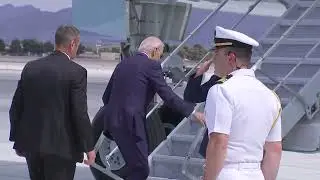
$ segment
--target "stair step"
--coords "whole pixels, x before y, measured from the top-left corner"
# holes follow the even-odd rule
[[[301,61],[303,62],[300,65],[291,76],[292,77],[300,77],[309,78],[313,76],[320,68],[320,59],[316,58],[304,58],[306,59],[300,58],[279,57],[269,57],[262,61],[261,70],[264,72],[269,72],[269,73],[272,77],[277,76],[285,77],[284,76]],[[251,65],[253,65],[257,62],[260,57],[253,57],[251,61]]]
[[[316,20],[304,19],[306,20],[301,20],[294,28],[286,37],[286,39],[298,41],[304,40],[311,41],[315,41],[319,40],[320,32],[320,22]],[[289,29],[289,27],[295,23],[295,20],[281,20],[279,24],[274,25],[270,32],[268,33],[266,37],[269,38],[274,38],[279,39],[283,34],[283,33]]]
[[[276,49],[274,49],[268,57],[295,57],[302,58],[306,56],[308,52],[312,49],[317,42],[305,41],[295,41],[286,40],[279,42],[281,43],[277,45]],[[256,49],[255,50],[253,55],[256,56],[261,56],[265,53],[273,46],[277,39],[273,38],[269,38],[271,39],[265,39],[260,43],[260,47]]]
[[[311,6],[314,2],[315,1],[307,0],[309,1],[305,1],[301,0],[303,1],[299,0],[301,1],[297,1],[297,4],[301,7],[307,8]],[[317,8],[320,8],[320,3],[318,3],[314,6]]]
[[[173,134],[170,138],[170,140],[175,141],[181,141],[185,142],[192,143],[195,137],[195,135],[186,135],[175,133],[177,134]]]
[[[173,156],[186,157],[188,153],[192,143],[193,142],[195,141],[196,136],[189,135],[185,135],[175,134],[166,142],[168,143],[167,146],[162,149],[161,148],[158,152],[158,154],[165,155]],[[198,153],[200,145],[201,140],[197,145],[193,154],[192,157],[197,158],[202,158],[202,156]]]
[[[309,78],[290,78],[290,77],[286,79],[285,84],[288,85],[292,84],[293,85],[303,85],[309,81]],[[265,83],[277,85],[278,83],[273,81],[269,78],[264,76],[258,76],[257,78],[263,82]],[[277,78],[273,78],[279,82],[283,79],[279,77]]]
[[[263,73],[264,73],[271,77],[276,78],[283,78],[294,68],[296,64],[284,64],[278,63],[280,64],[271,63],[267,63],[267,61],[266,61],[262,64],[261,65],[261,73],[258,69],[256,72],[256,76],[258,77],[265,76]],[[309,78],[311,78],[317,73],[320,68],[320,65],[310,64],[301,64],[301,65],[297,67],[289,77],[292,78],[303,78],[306,80]]]
[[[305,38],[301,37],[303,38],[287,38],[280,41],[280,44],[293,45],[313,45],[319,42],[320,42],[320,38]],[[264,38],[261,42],[262,46],[264,44],[273,44],[275,43],[280,39],[275,37],[276,38]]]
[[[298,26],[320,26],[320,22],[318,21],[316,21],[312,19],[304,19],[300,21],[297,25]],[[284,19],[280,21],[278,25],[286,26],[290,26],[294,24],[297,21],[295,20],[288,19]]]
[[[189,135],[193,136],[197,134],[198,131],[202,125],[197,122],[191,121],[187,119],[186,121],[183,121],[179,127],[179,128],[174,129],[177,130],[171,135],[175,134],[184,135]]]
[[[178,180],[176,179],[162,178],[160,177],[150,177],[150,176],[146,179],[149,180]]]
[[[162,155],[160,155],[156,154],[152,158],[152,162],[150,170],[150,176],[153,177],[157,177],[173,179],[186,179],[182,173],[182,166],[185,159],[184,157]],[[203,175],[203,165],[205,160],[203,159],[195,158],[191,158],[188,164],[189,164],[187,170],[192,174],[197,177],[199,177]]]
[[[290,88],[293,92],[298,93],[301,89],[309,80],[310,79],[304,78],[288,78],[286,82],[285,83],[286,86]],[[276,92],[280,98],[291,98],[295,95],[282,86],[276,91]],[[258,77],[258,79],[262,81],[266,86],[272,90],[276,87],[278,83],[274,82],[267,77]],[[280,78],[275,78],[278,82],[282,79]]]
[[[305,58],[289,57],[267,57],[264,61],[263,59],[263,64],[282,64],[291,65],[295,65],[301,61],[302,59],[302,64],[311,65],[320,65],[320,59],[318,58]],[[253,64],[259,60],[261,58],[257,56],[254,57],[253,56],[251,60],[252,64]]]
[[[307,9],[308,8],[311,6],[314,1],[297,1],[299,2],[295,5],[284,14],[283,18],[286,19],[295,20],[299,18]],[[318,19],[320,18],[319,9],[320,11],[320,6],[318,3],[314,8],[306,17],[306,19]]]

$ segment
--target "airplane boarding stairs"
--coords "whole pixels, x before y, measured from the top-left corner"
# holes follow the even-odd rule
[[[319,148],[320,130],[318,116],[318,111],[320,106],[318,90],[320,87],[320,52],[320,0],[313,1],[307,0],[297,0],[295,1],[290,1],[290,6],[283,15],[265,34],[259,41],[261,45],[254,52],[253,62],[257,77],[261,80],[269,87],[275,90],[280,97],[283,108],[282,118],[283,138],[284,136],[283,144],[285,149],[299,151],[313,151]],[[204,134],[205,128],[197,123],[185,118],[170,134],[149,156],[150,175],[148,179],[199,179],[203,172],[202,166],[205,160],[198,154],[200,142]],[[103,155],[104,147],[103,143],[108,143],[103,135],[101,135],[96,145],[96,151],[99,151],[102,161],[107,161],[106,166],[116,166],[111,157],[122,157],[118,148],[114,148],[104,159]],[[205,19],[169,56],[164,62],[170,60],[171,55],[175,55],[182,46],[205,22]],[[111,168],[105,168],[95,163],[92,167],[116,179],[122,179],[111,173]],[[148,113],[147,118],[160,105],[159,103]],[[228,0],[224,0],[217,9],[218,10],[228,2]],[[216,13],[214,10],[206,19],[208,19]],[[248,14],[255,6],[253,7],[248,9]],[[239,24],[240,20],[233,28]],[[257,0],[256,3],[262,2]]]
[[[283,15],[278,22],[273,25],[259,41],[261,45],[259,49],[254,52],[253,63],[257,63],[255,67],[257,77],[273,90],[274,88],[281,99],[283,109],[282,118],[283,138],[284,136],[283,144],[285,149],[299,151],[314,151],[319,148],[320,126],[320,120],[317,119],[319,107],[320,75],[320,5],[319,1],[311,1],[301,0],[295,2]],[[185,118],[171,133],[152,153],[149,157],[150,174],[149,179],[199,179],[203,172],[202,166],[205,160],[198,153],[200,142],[204,133],[204,127]]]

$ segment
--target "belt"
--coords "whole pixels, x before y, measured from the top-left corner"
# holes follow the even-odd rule
[[[239,169],[260,169],[261,167],[261,163],[256,163],[252,162],[254,163],[225,163],[223,168]]]

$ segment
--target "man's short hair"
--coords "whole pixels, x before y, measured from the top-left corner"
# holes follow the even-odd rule
[[[234,52],[237,58],[238,58],[242,61],[248,63],[250,62],[252,54],[252,49],[246,48],[241,48],[229,46],[226,46],[225,49],[225,53],[227,54],[231,52]]]
[[[55,36],[55,44],[59,46],[61,45],[64,46],[68,45],[71,41],[80,35],[80,32],[75,26],[71,25],[60,25],[56,31]]]
[[[156,48],[164,47],[164,45],[162,41],[158,38],[154,36],[149,36],[151,37],[148,37],[142,41],[138,49],[139,53],[140,52],[150,53]]]

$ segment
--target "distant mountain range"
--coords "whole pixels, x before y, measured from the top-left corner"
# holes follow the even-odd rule
[[[16,7],[12,5],[5,5],[0,7],[0,38],[3,38],[6,42],[10,42],[12,40],[16,38],[20,39],[24,39],[35,38],[39,40],[48,41],[46,40],[53,41],[54,39],[54,33],[57,27],[62,24],[72,24],[72,9],[70,8],[63,9],[57,12],[52,12],[42,11],[30,5],[26,6],[22,6]],[[81,30],[81,41],[88,43],[95,43],[99,39],[109,39],[112,41],[121,42],[111,36],[107,36],[92,32]]]
[[[55,29],[61,24],[68,24],[72,23],[72,8],[63,9],[57,12],[52,12],[42,11],[30,5],[17,7],[12,5],[0,6],[0,38],[4,39],[6,42],[10,42],[11,40],[16,38],[21,39],[25,39],[34,38],[45,41],[48,40],[53,41]],[[197,43],[208,47],[211,44],[215,25],[219,25],[229,28],[239,20],[242,15],[240,14],[224,12],[220,12],[213,18],[191,39],[190,43],[194,44]],[[273,23],[276,18],[275,17],[255,16],[249,16],[236,28],[258,39],[268,27]],[[101,39],[106,42],[111,42],[118,43],[122,40],[111,35],[103,35],[93,32],[81,30],[81,40],[86,44],[95,44],[97,40]],[[186,36],[199,24],[204,17],[211,12],[208,10],[193,8],[191,14],[186,32]]]

